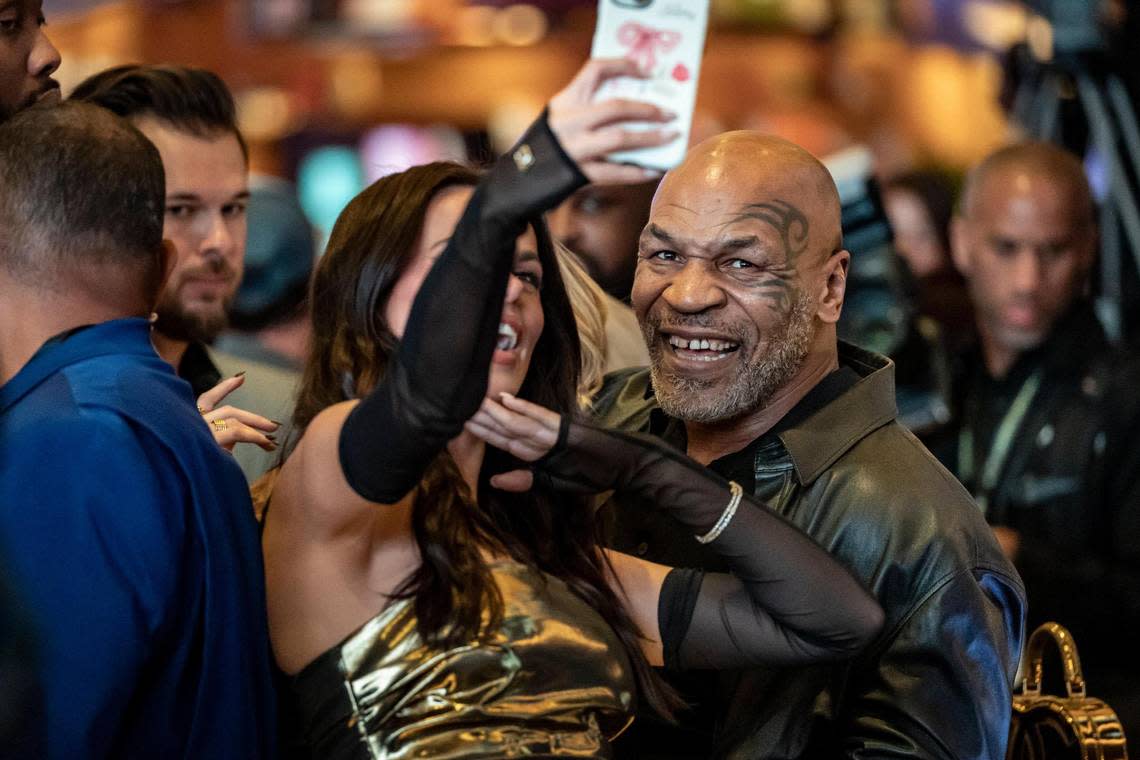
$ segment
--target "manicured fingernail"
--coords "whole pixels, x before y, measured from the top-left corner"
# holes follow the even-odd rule
[[[279,427],[283,424],[282,423],[278,421],[274,420],[271,419],[270,422]]]
[[[662,109],[662,115],[665,120],[670,121],[677,118],[677,113],[673,111],[666,109]]]
[[[266,434],[266,438],[271,441],[276,442],[277,440],[276,436],[273,434]]]
[[[238,372],[233,375],[234,378],[242,377],[246,374],[246,370],[241,370],[243,371]]]

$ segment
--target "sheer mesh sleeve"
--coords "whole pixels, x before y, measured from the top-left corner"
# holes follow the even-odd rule
[[[381,503],[395,503],[413,488],[432,459],[477,410],[484,396],[517,236],[524,231],[528,220],[551,208],[587,181],[572,160],[565,154],[542,115],[511,152],[500,158],[478,185],[447,246],[427,276],[415,300],[399,347],[381,384],[351,411],[340,434],[339,457],[347,482],[362,498]]]
[[[673,666],[691,668],[733,668],[760,665],[785,665],[850,656],[871,641],[883,624],[883,612],[876,601],[844,566],[788,521],[745,494],[727,527],[708,545],[728,562],[733,574],[671,573],[660,594],[658,613],[664,649]],[[671,515],[695,535],[706,535],[720,519],[731,498],[729,482],[653,437],[601,429],[564,420],[558,445],[539,465],[541,479],[552,487],[583,492],[613,489]]]

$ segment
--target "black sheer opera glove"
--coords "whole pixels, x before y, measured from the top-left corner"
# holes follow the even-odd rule
[[[421,478],[423,470],[478,408],[485,392],[517,238],[529,222],[555,206],[586,182],[644,182],[656,173],[607,161],[608,153],[666,144],[678,136],[675,129],[627,129],[628,122],[667,123],[674,115],[652,104],[622,99],[594,98],[602,83],[618,76],[648,76],[626,59],[588,61],[508,154],[501,157],[478,185],[443,254],[437,259],[417,295],[398,349],[378,387],[351,411],[341,430],[338,457],[347,482],[362,498],[389,504],[405,496]],[[542,262],[545,267],[558,266],[553,259]]]
[[[669,514],[726,559],[732,569],[732,575],[673,570],[663,585],[658,608],[666,666],[689,668],[732,668],[762,665],[789,665],[850,656],[870,642],[880,629],[884,620],[882,609],[855,577],[805,534],[727,481],[654,437],[596,428],[562,419],[555,448],[534,464],[536,484],[580,493],[616,490],[624,499],[635,498]]]
[[[553,136],[543,113],[511,152],[501,157],[479,184],[444,251],[435,263],[417,294],[397,351],[381,384],[352,410],[342,427],[338,454],[347,483],[363,498],[380,503],[395,503],[420,482],[424,469],[478,408],[486,392],[490,362],[498,337],[499,325],[517,238],[525,230],[527,223],[568,196],[587,181]]]

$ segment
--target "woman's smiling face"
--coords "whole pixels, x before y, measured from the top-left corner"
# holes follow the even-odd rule
[[[537,238],[530,227],[517,240],[514,262],[500,321],[498,344],[492,359],[487,395],[496,396],[501,392],[517,393],[525,379],[535,347],[545,324],[541,296],[543,269],[538,257]],[[415,297],[435,261],[443,252],[474,191],[470,186],[452,186],[437,193],[428,206],[422,229],[413,251],[392,289],[384,307],[387,324],[394,335],[403,336]]]

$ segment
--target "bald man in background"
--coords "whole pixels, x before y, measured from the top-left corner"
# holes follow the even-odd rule
[[[885,358],[836,341],[836,324],[842,310],[850,254],[842,248],[839,199],[832,178],[818,161],[792,143],[751,132],[731,132],[700,144],[662,182],[641,240],[632,301],[649,349],[651,366],[610,375],[596,406],[603,424],[657,435],[743,487],[816,539],[871,589],[888,615],[881,637],[850,663],[697,676],[678,685],[700,704],[679,732],[646,719],[620,751],[637,757],[832,758],[839,757],[1004,758],[1012,684],[1021,649],[1025,603],[1022,584],[968,494],[895,419],[893,365]],[[613,503],[604,511],[614,547],[674,566],[722,570],[717,559],[676,526],[635,504]],[[666,652],[668,669],[701,668]],[[704,581],[696,573],[685,581],[694,594]]]
[[[1072,155],[1050,144],[1027,142],[1003,148],[982,161],[968,176],[959,213],[951,225],[954,261],[966,279],[978,329],[977,350],[963,357],[955,377],[956,424],[930,445],[973,494],[1026,583],[1032,626],[1051,620],[1069,627],[1079,647],[1091,694],[1105,699],[1119,712],[1128,736],[1140,739],[1140,657],[1130,640],[1140,626],[1140,369],[1136,357],[1111,348],[1087,298],[1089,274],[1095,263],[1097,244],[1094,203],[1081,163]]]

